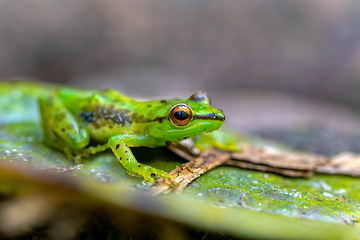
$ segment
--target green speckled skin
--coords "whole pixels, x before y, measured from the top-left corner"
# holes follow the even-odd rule
[[[118,159],[127,171],[128,174],[139,174],[152,184],[157,177],[171,177],[168,173],[137,162],[129,147],[137,147],[144,146],[151,147],[164,146],[173,142],[177,142],[201,133],[214,131],[220,128],[225,118],[221,110],[212,107],[206,93],[197,92],[187,99],[178,99],[156,100],[143,102],[132,99],[112,89],[103,91],[78,89],[62,87],[49,94],[40,95],[39,102],[41,119],[45,143],[63,152],[70,158],[78,159],[83,156],[103,151],[110,147]],[[177,126],[170,118],[170,112],[178,103],[185,104],[191,108],[192,116],[191,121],[185,126]],[[100,145],[94,146],[93,142]]]

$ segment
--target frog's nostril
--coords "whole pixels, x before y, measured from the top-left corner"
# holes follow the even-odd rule
[[[225,115],[221,113],[222,114],[217,114],[217,116],[213,119],[221,120],[219,121],[224,121],[225,119]]]

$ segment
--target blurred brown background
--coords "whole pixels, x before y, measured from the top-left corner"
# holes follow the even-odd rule
[[[186,97],[196,90],[209,91],[215,105],[224,110],[228,117],[227,125],[247,129],[257,122],[262,126],[285,125],[287,121],[293,124],[304,124],[305,118],[317,123],[330,122],[330,126],[347,125],[355,127],[358,122],[357,115],[349,114],[346,124],[342,118],[332,125],[333,119],[350,112],[342,106],[357,109],[360,105],[360,7],[360,1],[318,0],[289,1],[285,0],[238,0],[214,1],[210,0],[154,1],[100,1],[94,0],[60,1],[29,0],[25,1],[0,0],[0,79],[18,76],[28,76],[76,86],[104,88],[114,87],[132,96],[151,98],[175,96]],[[338,106],[328,111],[322,102],[329,102]],[[294,96],[302,101],[293,100]]]

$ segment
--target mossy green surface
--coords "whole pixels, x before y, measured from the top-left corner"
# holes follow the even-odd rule
[[[58,175],[69,179],[77,194],[90,194],[95,200],[111,206],[114,211],[118,208],[145,213],[151,216],[160,217],[177,222],[215,232],[222,232],[239,237],[251,237],[279,239],[360,239],[359,219],[360,205],[360,179],[346,176],[316,175],[309,179],[283,177],[273,174],[246,170],[225,166],[214,169],[197,179],[178,196],[173,193],[165,196],[151,197],[147,194],[152,187],[143,182],[141,178],[127,175],[122,167],[110,151],[85,158],[80,164],[70,161],[61,153],[42,144],[42,136],[36,113],[36,102],[33,96],[44,92],[41,85],[35,92],[9,94],[13,97],[7,97],[8,92],[0,90],[0,104],[7,107],[0,110],[0,166],[12,166],[13,175],[2,175],[0,187],[0,195],[12,196],[17,192],[30,192],[42,182],[36,180],[37,176],[26,174],[40,170],[46,172],[49,181],[58,186],[70,184],[55,180]],[[134,148],[134,154],[140,162],[169,171],[182,164],[183,160],[164,148]],[[16,184],[22,181],[29,181],[29,184]],[[22,174],[27,177],[21,179]]]

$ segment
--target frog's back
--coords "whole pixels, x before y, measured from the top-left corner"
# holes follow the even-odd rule
[[[103,90],[80,89],[76,88],[66,87],[60,87],[56,93],[57,97],[61,99],[64,105],[69,109],[75,108],[79,108],[82,106],[86,105],[89,107],[97,105],[108,105],[116,103],[124,103],[129,102],[133,100],[128,97],[113,89]]]
[[[130,98],[113,89],[105,90],[88,90],[69,88],[62,88],[57,91],[57,96],[61,99],[64,106],[76,116],[78,120],[82,122],[88,129],[92,139],[102,142],[107,141],[109,137],[118,134],[123,134],[126,132],[133,132],[135,129],[133,121],[133,114],[136,110],[137,104],[140,104],[135,100]]]

